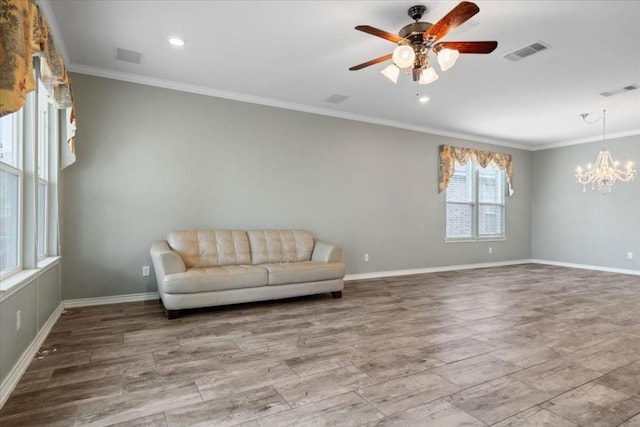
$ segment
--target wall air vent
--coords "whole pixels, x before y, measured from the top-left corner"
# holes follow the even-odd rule
[[[344,101],[350,97],[345,95],[343,95],[335,94],[324,100],[326,102],[337,104],[338,104]]]
[[[540,41],[538,41],[529,45],[509,53],[503,57],[513,62],[518,61],[525,58],[543,51],[549,49],[550,47],[549,45]]]
[[[139,52],[123,49],[117,47],[117,54],[116,58],[121,61],[128,62],[136,64],[140,64],[141,58],[141,53]]]
[[[615,90],[613,90],[600,93],[601,96],[605,97],[609,97],[623,93],[640,89],[640,86],[636,84],[632,84]]]

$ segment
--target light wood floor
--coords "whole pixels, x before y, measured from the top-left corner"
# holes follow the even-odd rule
[[[61,317],[44,345],[57,351],[33,362],[0,413],[2,427],[42,425],[213,426],[372,426],[376,425],[457,426],[640,426],[640,277],[536,265],[514,266],[410,276],[347,283],[342,300],[328,295],[187,312],[178,320],[167,320],[158,302],[125,304],[75,309]]]

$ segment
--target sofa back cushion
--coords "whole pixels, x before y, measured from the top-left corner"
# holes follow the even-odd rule
[[[249,244],[246,231],[240,230],[208,230],[204,231],[178,231],[169,233],[167,240],[169,246],[181,256],[186,268],[202,268],[232,265],[247,265],[251,263]]]
[[[314,247],[314,238],[311,232],[304,230],[251,230],[247,232],[251,249],[251,261],[253,265],[268,263],[297,262],[309,261]]]

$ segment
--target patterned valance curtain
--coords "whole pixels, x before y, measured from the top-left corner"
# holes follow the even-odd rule
[[[496,153],[485,151],[446,145],[439,146],[439,170],[438,193],[445,191],[455,170],[455,161],[464,166],[469,161],[475,159],[480,166],[484,168],[492,163],[498,168],[502,170],[506,170],[506,178],[508,186],[508,195],[510,196],[514,194],[513,183],[513,178],[512,159],[510,155],[502,153]]]
[[[71,88],[62,57],[57,50],[48,24],[33,0],[0,0],[0,117],[18,111],[25,103],[26,95],[37,88],[33,70],[33,56],[39,56],[40,72],[41,78],[55,103],[57,108],[73,108],[73,101]],[[71,122],[75,121],[75,113],[69,115]],[[73,138],[69,138],[69,144],[73,146]]]

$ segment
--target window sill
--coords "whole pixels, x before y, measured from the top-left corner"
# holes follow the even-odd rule
[[[59,255],[54,257],[48,257],[43,259],[38,262],[38,268],[23,270],[7,278],[0,281],[0,302],[7,298],[12,294],[18,291],[23,287],[54,266],[59,264],[60,259]]]
[[[445,243],[471,243],[492,242],[505,241],[507,240],[506,236],[497,236],[495,237],[470,238],[462,238],[458,239],[450,238],[449,239],[445,238]]]
[[[42,269],[43,271],[42,272],[46,271],[49,267],[55,265],[59,263],[60,257],[58,256],[55,256],[51,257],[45,257],[38,261],[37,265],[38,269]]]

